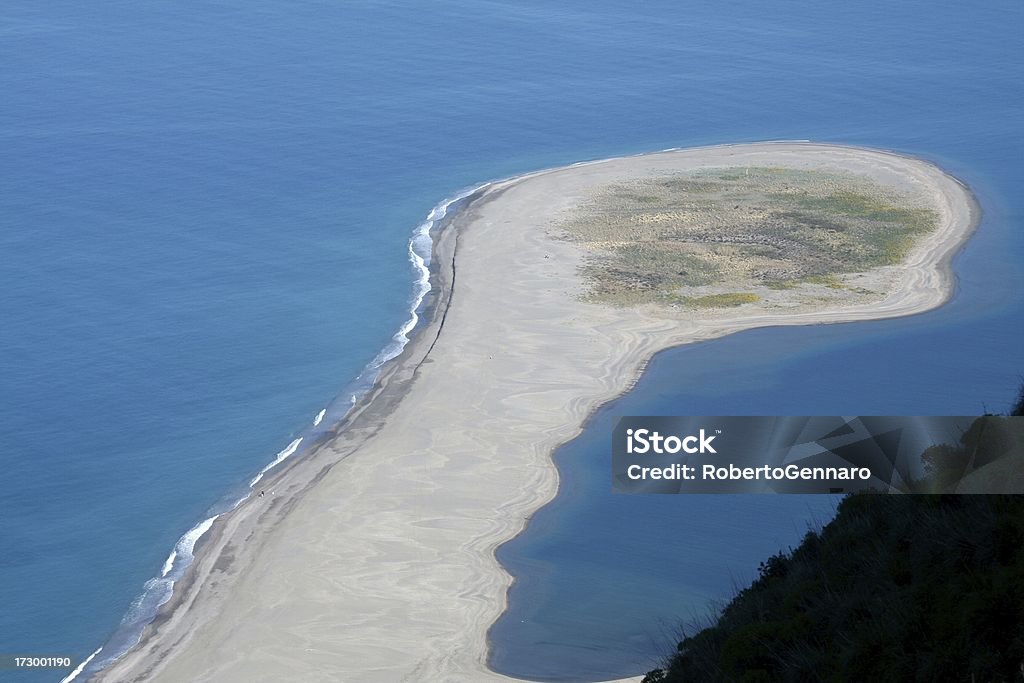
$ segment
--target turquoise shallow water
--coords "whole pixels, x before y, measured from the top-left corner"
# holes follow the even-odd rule
[[[1006,402],[1022,369],[1019,350],[1022,235],[1022,9],[1019,3],[953,4],[871,2],[828,8],[810,2],[692,7],[656,2],[637,7],[610,3],[468,2],[350,4],[259,0],[192,7],[169,2],[33,3],[14,0],[0,11],[0,385],[0,652],[90,653],[110,636],[180,537],[286,447],[376,356],[406,319],[414,275],[405,249],[411,233],[440,199],[483,180],[585,159],[696,144],[786,138],[823,140],[894,148],[933,159],[976,187],[986,214],[979,232],[956,263],[962,288],[953,304],[933,314],[890,323],[754,332],[661,355],[631,397],[607,409],[639,413],[962,413]],[[634,672],[656,652],[654,625],[745,578],[766,550],[795,540],[820,501],[606,502],[603,417],[597,417],[585,435],[558,456],[567,484],[564,495],[501,555],[513,571],[530,572],[511,595],[510,613],[492,632],[495,665],[508,672],[563,679],[585,671]],[[670,538],[679,518],[713,517],[716,530],[665,543],[657,555],[633,563],[623,538]],[[3,680],[54,680],[54,675],[0,672]],[[628,601],[610,599],[609,586],[629,580]],[[774,530],[768,538],[749,525],[753,516]]]

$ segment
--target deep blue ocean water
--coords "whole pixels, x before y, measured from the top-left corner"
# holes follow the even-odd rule
[[[551,679],[641,671],[678,623],[751,577],[763,555],[798,540],[809,521],[827,517],[828,499],[611,498],[605,456],[607,425],[619,414],[955,414],[1005,408],[1024,369],[1018,338],[1024,327],[1024,197],[1024,94],[1024,6],[1017,0],[987,3],[779,3],[435,2],[232,1],[201,4],[11,0],[0,8],[0,651],[89,655],[107,640],[180,537],[286,447],[375,357],[407,318],[414,274],[406,255],[409,236],[433,206],[459,189],[492,178],[591,158],[691,145],[770,139],[813,139],[893,148],[934,160],[975,187],[985,213],[981,228],[955,263],[961,286],[955,301],[937,312],[896,322],[758,331],[660,354],[635,392],[597,414],[585,434],[558,453],[564,491],[501,556],[513,572],[526,572],[511,594],[510,611],[492,632],[493,664],[502,671]],[[3,680],[54,681],[61,675],[0,672]]]

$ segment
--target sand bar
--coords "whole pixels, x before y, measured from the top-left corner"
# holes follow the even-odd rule
[[[530,515],[557,492],[557,473],[549,457],[553,449],[576,435],[589,412],[629,388],[657,350],[755,327],[864,320],[910,315],[937,307],[950,298],[956,286],[949,262],[977,223],[978,209],[965,187],[933,165],[909,157],[858,148],[806,143],[763,143],[671,151],[576,165],[492,184],[454,216],[435,245],[437,299],[434,317],[386,372],[376,389],[336,438],[266,482],[267,498],[253,498],[215,524],[189,573],[138,646],[96,678],[105,681],[229,682],[272,681],[510,681],[486,669],[488,628],[502,612],[510,579],[494,558],[494,548],[520,532]],[[912,250],[903,265],[889,269],[883,298],[818,310],[785,310],[755,305],[697,315],[584,303],[579,269],[585,256],[576,244],[552,238],[549,226],[596,187],[639,177],[705,167],[746,165],[838,170],[865,175],[884,185],[911,188],[928,196],[939,216],[938,228]]]

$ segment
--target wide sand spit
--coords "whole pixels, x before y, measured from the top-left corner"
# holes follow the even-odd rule
[[[662,349],[756,327],[870,320],[916,314],[943,305],[956,289],[950,261],[976,225],[979,213],[969,189],[934,165],[918,159],[878,150],[802,142],[774,142],[676,150],[576,164],[488,184],[446,222],[435,239],[432,314],[402,355],[385,368],[377,385],[330,438],[308,455],[264,480],[265,497],[253,497],[216,522],[187,574],[137,646],[95,678],[104,681],[218,682],[480,682],[513,680],[487,669],[487,631],[504,609],[511,578],[495,558],[495,548],[520,532],[532,514],[556,494],[559,477],[550,457],[555,448],[578,435],[589,413],[631,387],[652,355]],[[608,184],[703,168],[745,166],[843,171],[864,175],[884,186],[927,194],[939,216],[938,228],[913,248],[884,299],[826,310],[785,312],[752,306],[671,316],[654,308],[616,308],[583,302],[579,268],[585,256],[576,244],[553,238],[551,227],[587,194]]]

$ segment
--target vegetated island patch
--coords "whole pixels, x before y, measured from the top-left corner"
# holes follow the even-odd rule
[[[893,272],[920,238],[937,229],[938,214],[925,197],[905,188],[884,187],[864,176],[844,172],[768,167],[726,167],[647,177],[605,186],[591,193],[554,226],[554,235],[579,245],[586,253],[581,271],[585,301],[622,306],[653,304],[668,309],[721,309],[756,303],[765,308],[804,308],[839,302],[853,303],[882,298]]]

